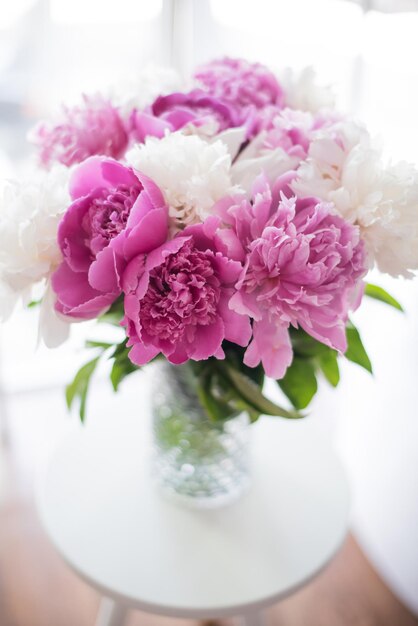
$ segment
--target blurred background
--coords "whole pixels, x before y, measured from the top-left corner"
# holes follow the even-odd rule
[[[172,37],[172,2],[163,0],[0,0],[0,178],[22,177],[33,165],[33,154],[25,136],[35,121],[56,111],[61,102],[74,102],[82,91],[89,93],[135,79],[135,72],[144,66],[174,64],[185,74],[198,63],[227,54],[265,63],[274,69],[315,67],[319,83],[333,85],[339,108],[365,121],[373,134],[381,136],[386,156],[393,161],[407,160],[418,164],[418,0],[409,0],[199,0],[184,0],[187,15],[180,37]],[[336,443],[346,466],[353,493],[352,530],[363,551],[387,585],[408,608],[418,616],[418,283],[375,275],[372,280],[389,290],[405,306],[405,315],[370,300],[355,317],[375,368],[373,377],[350,364],[344,364],[341,387],[335,393],[323,385],[309,419],[297,428],[312,428]],[[69,343],[53,352],[36,346],[37,312],[20,310],[0,330],[0,425],[20,478],[19,487],[11,476],[6,452],[0,450],[0,505],[32,490],[33,469],[66,430],[77,427],[77,417],[67,415],[62,390],[85,357],[82,346],[86,336],[95,336],[94,324],[78,325]],[[130,382],[117,399],[102,400],[110,393],[100,374],[89,404],[97,415],[107,404],[117,411],[134,397],[136,383]],[[0,514],[0,617],[1,613],[1,560],[6,548],[1,538],[6,523]],[[39,621],[35,626],[48,626],[49,621]]]

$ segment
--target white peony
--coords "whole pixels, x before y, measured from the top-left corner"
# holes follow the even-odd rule
[[[280,81],[283,86],[286,95],[285,99],[287,107],[303,111],[309,111],[314,113],[322,109],[335,107],[335,97],[330,87],[316,84],[316,73],[312,67],[306,67],[298,73],[288,67],[280,77]]]
[[[5,186],[0,202],[0,318],[5,319],[10,315],[17,301],[22,300],[25,304],[31,300],[33,287],[43,281],[46,285],[50,275],[60,262],[61,254],[57,240],[57,231],[59,222],[70,201],[68,193],[68,180],[69,170],[63,166],[57,166],[47,173],[40,173],[37,181],[24,183],[10,182]],[[51,316],[55,319],[56,315],[49,297]],[[42,317],[46,323],[48,316],[44,305]]]
[[[376,148],[364,128],[352,122],[341,122],[320,132],[310,146],[308,158],[298,169],[298,178],[292,186],[298,195],[314,195],[334,203],[337,212],[347,220],[358,225],[367,248],[371,264],[375,263],[381,271],[396,276],[412,277],[411,270],[418,269],[418,172],[412,165],[405,163],[384,167],[380,149]]]
[[[186,135],[181,132],[174,132],[160,139],[148,137],[144,144],[134,146],[127,154],[127,160],[134,168],[148,176],[159,186],[163,193],[168,206],[173,229],[178,230],[190,224],[199,223],[211,214],[211,210],[214,204],[223,197],[236,191],[231,179],[231,158],[227,144],[220,140],[209,142],[196,135]]]
[[[244,149],[232,166],[232,179],[234,183],[243,189],[248,193],[251,193],[254,181],[260,174],[264,174],[271,185],[282,175],[298,166],[300,159],[289,155],[283,148],[279,147],[272,150],[263,150],[264,136],[261,134]]]

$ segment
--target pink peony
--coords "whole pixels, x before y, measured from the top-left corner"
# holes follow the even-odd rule
[[[159,188],[147,177],[109,158],[101,157],[90,157],[74,171],[70,180],[70,194],[73,201],[61,220],[58,231],[58,241],[63,257],[63,261],[52,277],[52,285],[57,297],[56,308],[62,314],[81,319],[94,318],[106,309],[121,293],[120,278],[127,262],[138,253],[146,253],[161,245],[167,237],[168,221],[168,211]]]
[[[130,262],[123,276],[123,289],[125,293],[125,324],[129,340],[131,361],[141,366],[161,352],[173,363],[180,364],[190,359],[201,360],[211,357],[224,358],[222,343],[225,339],[246,347],[251,335],[251,325],[247,315],[240,315],[227,307],[242,269],[241,263],[229,259],[217,249],[215,234],[220,220],[212,216],[204,223],[188,227],[182,233],[149,254],[140,254]]]
[[[275,75],[264,65],[257,63],[250,63],[241,59],[223,58],[209,63],[198,69],[194,76],[200,86],[211,95],[231,104],[239,110],[241,115],[241,124],[252,120],[254,133],[257,132],[259,123],[256,118],[265,107],[271,107],[278,111],[284,104],[284,92]]]
[[[242,107],[253,105],[257,108],[261,108],[271,104],[282,104],[284,100],[284,93],[274,74],[264,65],[257,63],[251,63],[242,59],[226,58],[215,60],[199,68],[194,76],[204,89],[213,95],[221,98],[227,102],[231,102]]]
[[[41,123],[32,131],[30,139],[39,148],[39,157],[43,166],[48,167],[57,161],[69,166],[80,162],[93,155],[104,155],[119,158],[124,154],[128,141],[128,136],[121,118],[117,110],[106,100],[99,96],[92,97],[83,95],[83,105],[63,109],[63,118],[55,124]]]
[[[213,135],[228,128],[238,126],[240,122],[240,118],[234,107],[212,96],[201,90],[196,89],[188,93],[175,93],[158,97],[151,106],[143,111],[133,110],[130,120],[132,136],[138,141],[143,142],[147,136],[163,137],[166,131],[174,132],[190,124],[202,129],[206,134]]]
[[[354,301],[360,281],[366,270],[364,246],[357,228],[333,213],[333,205],[314,198],[295,198],[288,187],[295,173],[290,173],[281,178],[272,190],[263,175],[256,180],[251,201],[244,197],[220,203],[218,208],[230,230],[218,234],[226,250],[234,258],[244,261],[245,265],[230,303],[231,308],[239,313],[253,317],[253,339],[246,352],[244,362],[252,368],[262,362],[267,375],[281,379],[292,359],[292,350],[288,332],[289,325],[299,326],[316,339],[341,352],[346,350],[345,326],[350,305]]]

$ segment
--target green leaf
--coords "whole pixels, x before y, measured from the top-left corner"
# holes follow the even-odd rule
[[[100,357],[96,357],[81,367],[77,373],[72,383],[66,387],[66,400],[69,410],[73,405],[74,401],[77,397],[80,402],[79,413],[81,421],[84,421],[87,396],[87,394],[91,377],[97,366]]]
[[[332,386],[335,387],[339,384],[340,377],[338,361],[338,353],[335,351],[330,349],[325,353],[318,357],[318,362],[319,366],[325,377]]]
[[[241,372],[246,376],[252,380],[261,388],[263,387],[265,376],[264,370],[261,364],[253,368],[247,366],[243,363],[241,363]]]
[[[129,348],[127,347],[128,339],[125,339],[125,340],[115,346],[115,348],[110,357],[111,358],[116,358],[125,355],[128,359],[129,352]]]
[[[216,421],[225,420],[235,412],[228,402],[223,399],[221,394],[215,393],[214,386],[214,372],[209,369],[200,375],[198,380],[197,391],[201,404],[202,404],[211,420]]]
[[[261,414],[246,402],[232,384],[220,365],[217,359],[212,358],[205,361],[192,363],[197,381],[197,390],[199,398],[207,413],[210,419],[215,422],[224,421],[245,411],[249,414],[251,421],[255,421]]]
[[[28,303],[27,306],[28,309],[34,308],[40,305],[42,301],[42,299],[38,300],[34,300]]]
[[[259,386],[250,378],[244,374],[236,370],[226,363],[223,368],[231,383],[239,393],[248,405],[261,414],[285,417],[289,419],[297,419],[305,416],[297,411],[288,411],[270,400],[263,395]]]
[[[117,358],[114,362],[111,370],[110,377],[113,389],[116,392],[118,389],[121,382],[130,374],[138,370],[138,367],[133,364],[128,358]]]
[[[111,306],[107,311],[98,318],[98,322],[104,322],[109,323],[113,325],[119,326],[124,316],[124,302],[122,294]]]
[[[111,324],[115,326],[120,326],[120,322],[121,322],[123,318],[123,314],[117,311],[108,311],[100,316],[98,319],[99,322],[103,322]]]
[[[385,303],[393,307],[402,312],[404,312],[403,308],[399,302],[385,290],[381,287],[370,283],[366,283],[365,290],[365,294],[367,296]]]
[[[349,360],[359,365],[371,373],[373,373],[371,362],[362,342],[360,335],[358,331],[350,321],[346,328],[346,332],[348,347],[345,353],[345,357]]]
[[[244,356],[246,349],[229,342],[224,342],[223,347],[225,354],[225,361],[229,363],[233,368],[241,372],[250,378],[261,387],[263,386],[265,375],[263,367],[260,363],[257,367],[250,367],[244,364]]]
[[[317,390],[317,383],[314,366],[311,360],[295,356],[291,364],[288,368],[285,375],[282,379],[277,381],[280,387],[296,409],[303,409],[307,407],[315,394]]]
[[[117,391],[121,382],[130,374],[140,369],[129,359],[129,349],[127,346],[127,339],[116,346],[109,359],[115,359],[110,374],[110,378],[114,391]]]
[[[103,350],[103,351],[108,349],[112,347],[114,345],[113,344],[106,342],[97,341],[93,340],[87,340],[85,344],[86,348],[99,348]]]
[[[315,357],[328,352],[329,347],[313,338],[302,329],[300,328],[296,329],[292,327],[290,329],[290,335],[293,349],[296,356],[307,357]]]

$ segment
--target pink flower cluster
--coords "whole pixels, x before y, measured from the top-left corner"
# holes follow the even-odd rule
[[[235,107],[226,102],[199,89],[196,89],[188,93],[175,93],[158,97],[153,104],[143,111],[133,110],[130,119],[131,133],[135,140],[142,142],[149,136],[163,137],[166,132],[179,130],[189,124],[203,130],[207,128],[208,134],[222,131],[228,128],[239,126],[242,120]]]
[[[73,200],[60,223],[58,231],[58,240],[63,256],[62,263],[52,277],[52,284],[57,296],[56,309],[61,313],[75,318],[90,319],[99,315],[120,295],[122,274],[129,259],[139,253],[148,253],[165,240],[168,221],[167,210],[161,192],[151,180],[114,160],[102,157],[90,157],[75,170],[70,181],[70,194]]]
[[[257,63],[251,63],[242,59],[224,58],[207,64],[199,68],[195,73],[195,77],[208,93],[220,98],[236,107],[243,112],[250,106],[260,110],[269,105],[277,105],[279,109],[284,104],[284,92],[275,75],[264,65]]]
[[[124,311],[123,325],[127,333],[131,361],[142,366],[160,353],[176,365],[192,359],[224,358],[224,341],[246,348],[244,363],[253,368],[261,362],[267,375],[281,379],[293,358],[289,327],[301,328],[319,341],[343,353],[346,348],[345,328],[350,308],[359,303],[367,261],[359,229],[337,214],[333,204],[314,197],[296,197],[291,188],[296,172],[283,173],[283,165],[265,175],[262,168],[267,154],[279,151],[302,162],[317,131],[334,119],[283,109],[285,94],[276,77],[264,66],[226,58],[204,66],[194,75],[199,85],[191,91],[160,96],[146,108],[132,110],[124,121],[117,109],[107,102],[98,107],[86,99],[85,110],[67,111],[67,121],[55,128],[39,127],[37,138],[45,165],[56,159],[68,165],[80,161],[70,176],[71,203],[60,222],[57,238],[63,259],[51,278],[58,313],[68,319],[92,319],[104,313],[116,300],[122,299]],[[230,186],[209,211],[198,212],[200,223],[172,229],[173,214],[201,198],[212,197],[206,187],[215,183],[183,155],[184,136],[202,133],[193,143],[193,155],[202,144],[201,160],[212,158],[229,168]],[[252,140],[257,147],[249,161],[254,182],[250,190],[234,184],[234,160]],[[172,173],[158,170],[158,146],[165,148],[166,135],[177,134],[183,138],[173,156]],[[137,168],[133,158],[123,159],[128,145],[137,144],[144,170]],[[230,143],[221,144],[224,133],[236,128],[241,143],[232,150]],[[151,161],[154,170],[151,179],[146,166]],[[152,153],[146,141],[152,135]]]
[[[225,240],[225,249],[231,257],[242,261],[243,268],[230,304],[231,309],[253,319],[253,337],[244,359],[245,364],[254,367],[262,361],[265,372],[272,377],[281,379],[292,360],[292,348],[288,332],[288,326],[301,327],[317,340],[341,352],[347,349],[345,330],[349,306],[354,299],[359,283],[365,272],[365,253],[358,229],[331,212],[333,207],[314,198],[295,198],[288,186],[295,174],[291,173],[278,179],[274,191],[263,176],[255,181],[251,198],[236,198],[223,201],[219,208],[229,229],[220,233],[220,238]]]
[[[39,158],[42,165],[49,168],[56,161],[68,166],[81,162],[91,155],[105,155],[117,158],[122,157],[128,144],[128,135],[123,121],[117,109],[108,101],[100,96],[89,97],[84,94],[82,104],[73,108],[65,107],[61,119],[54,124],[45,122],[41,123],[32,131],[30,138],[39,150]]]
[[[144,142],[147,136],[163,137],[165,133],[191,126],[209,135],[213,135],[226,129],[241,126],[245,127],[249,138],[265,123],[265,118],[274,116],[284,105],[284,92],[274,74],[266,67],[258,63],[252,64],[243,60],[226,58],[204,65],[195,74],[196,87],[187,93],[177,92],[158,97],[144,109],[133,107],[128,114],[122,112],[108,100],[99,95],[91,96],[84,95],[81,105],[63,108],[61,118],[54,123],[42,121],[30,134],[30,139],[37,148],[41,165],[48,168],[56,161],[68,166],[81,162],[92,155],[104,155],[119,159],[134,142]]]
[[[161,352],[173,363],[180,364],[190,359],[201,360],[213,356],[223,359],[222,341],[227,340],[242,346],[247,345],[251,336],[251,327],[249,318],[233,311],[229,306],[242,268],[240,263],[230,259],[217,248],[216,236],[219,221],[214,218],[204,223],[186,228],[181,235],[157,248],[150,254],[140,254],[129,263],[124,276],[123,287],[125,294],[125,323],[129,340],[128,345],[132,345],[131,359],[141,366]]]

